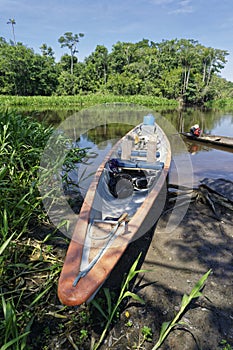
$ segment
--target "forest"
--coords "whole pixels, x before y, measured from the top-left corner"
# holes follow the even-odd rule
[[[75,34],[67,32],[57,40],[62,47],[66,47],[67,51],[57,62],[52,48],[46,44],[42,44],[40,48],[41,52],[36,54],[33,49],[20,42],[8,41],[0,36],[0,95],[24,96],[79,95],[86,95],[92,93],[120,95],[128,96],[133,95],[147,95],[162,98],[175,99],[191,105],[204,103],[211,100],[233,97],[233,83],[221,78],[221,71],[227,63],[228,51],[203,46],[197,40],[189,39],[183,39],[163,40],[159,42],[154,42],[147,39],[143,39],[137,43],[125,42],[118,42],[113,45],[110,53],[104,45],[97,45],[94,51],[81,62],[78,59],[78,44],[84,33]]]

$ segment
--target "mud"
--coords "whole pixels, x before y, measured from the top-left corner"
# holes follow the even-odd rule
[[[192,301],[180,320],[183,324],[172,330],[160,349],[165,350],[231,350],[233,345],[233,255],[232,210],[219,204],[214,203],[214,211],[210,203],[197,196],[189,206],[183,218],[183,205],[175,213],[178,224],[175,229],[167,232],[167,224],[174,213],[172,203],[168,204],[159,220],[151,231],[131,244],[113,271],[103,287],[109,288],[110,292],[117,294],[121,288],[121,284],[130,267],[140,254],[139,269],[150,270],[139,274],[130,289],[144,300],[145,304],[140,304],[129,297],[121,306],[100,350],[152,350],[158,339],[162,323],[171,321],[180,309],[181,300],[184,293],[189,294],[197,281],[211,268],[211,273],[207,280],[201,297]],[[71,349],[91,350],[91,339],[98,340],[106,322],[92,305],[84,305],[79,308],[63,308],[57,297],[57,281],[53,289],[38,309],[32,326],[27,349],[40,350],[57,349],[73,350]],[[68,245],[60,245],[54,246],[53,252],[62,262]],[[102,288],[96,297],[106,311],[107,307]],[[142,330],[148,332],[143,336]]]
[[[130,304],[126,307],[128,319],[122,312],[121,320],[112,330],[105,345],[101,349],[152,349],[159,337],[159,333],[163,322],[171,321],[179,310],[183,293],[189,294],[197,281],[211,268],[212,271],[207,280],[202,296],[193,301],[181,318],[182,326],[173,329],[161,347],[162,350],[196,350],[231,349],[233,342],[233,254],[232,211],[222,207],[216,207],[218,219],[210,206],[200,201],[196,201],[190,205],[185,216],[176,229],[167,234],[165,228],[169,218],[169,211],[161,217],[150,237],[151,241],[146,249],[145,256],[141,268],[151,270],[143,275],[139,283],[133,290],[145,300],[145,306]],[[142,340],[141,330],[145,326],[149,327],[153,334],[151,342],[144,341],[140,347]],[[142,246],[143,239],[138,245]]]

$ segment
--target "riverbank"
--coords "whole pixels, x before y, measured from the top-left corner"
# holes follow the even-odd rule
[[[233,246],[232,231],[232,211],[220,206],[215,207],[221,219],[217,219],[211,208],[207,204],[199,200],[191,204],[183,220],[173,232],[167,233],[165,229],[170,215],[169,210],[160,218],[153,234],[141,268],[151,270],[140,277],[134,291],[145,300],[145,306],[129,303],[125,309],[129,315],[126,319],[126,312],[122,313],[120,320],[111,331],[105,345],[101,348],[105,350],[136,349],[144,349],[151,350],[158,339],[160,330],[163,322],[171,321],[179,310],[182,298],[185,293],[189,294],[197,281],[211,268],[212,272],[208,278],[203,292],[203,296],[193,301],[181,319],[183,323],[172,331],[162,346],[161,350],[205,350],[220,349],[231,350],[233,346],[233,287],[232,250]],[[152,342],[144,342],[141,348],[137,345],[143,340],[140,332],[145,326],[152,330]],[[138,249],[143,246],[142,240],[138,245]],[[111,282],[114,283],[114,275]]]
[[[9,349],[45,350],[52,349],[81,349],[90,350],[90,343],[92,336],[98,341],[100,328],[104,326],[104,321],[93,307],[84,305],[78,309],[64,307],[59,301],[57,295],[57,284],[69,240],[51,225],[41,209],[41,199],[36,187],[37,172],[39,168],[40,155],[51,132],[51,128],[45,129],[38,123],[23,117],[8,114],[0,119],[6,126],[1,128],[1,163],[0,179],[2,195],[0,219],[1,231],[0,289],[2,296],[1,300],[0,323],[1,332],[0,343],[9,345]],[[188,330],[181,329],[170,334],[162,349],[181,350],[181,344],[187,343],[186,349],[195,350],[193,339],[197,339],[203,350],[224,349],[220,343],[222,339],[232,345],[232,265],[232,212],[219,207],[220,222],[208,206],[200,201],[192,203],[181,223],[174,232],[168,234],[163,230],[169,217],[169,211],[161,217],[155,230],[136,242],[132,246],[106,284],[110,289],[114,304],[114,294],[122,282],[121,278],[142,250],[144,258],[142,268],[152,269],[151,273],[146,273],[138,278],[135,290],[145,301],[145,305],[134,304],[131,300],[121,308],[101,349],[123,350],[126,343],[129,349],[151,350],[158,338],[162,322],[171,320],[178,310],[183,293],[189,293],[197,280],[211,267],[212,272],[207,281],[204,291],[204,298],[199,298],[188,310],[183,319],[188,325]],[[143,341],[142,330],[152,332],[152,342]],[[98,295],[98,301],[104,306],[103,292]],[[231,350],[230,345],[224,350]]]
[[[70,110],[74,109],[77,111],[81,109],[90,107],[99,104],[114,104],[119,103],[132,104],[136,104],[147,107],[153,108],[157,108],[160,110],[164,108],[178,108],[179,104],[176,100],[151,96],[143,95],[121,96],[109,94],[90,94],[86,95],[62,96],[14,96],[0,95],[0,102],[1,108],[17,109],[36,110],[54,110],[52,109],[60,110],[68,109]]]
[[[191,203],[187,212],[182,221],[174,231],[167,233],[165,229],[171,213],[172,207],[169,203],[154,229],[143,237],[136,241],[129,247],[103,287],[111,290],[112,302],[119,291],[124,275],[140,253],[143,257],[140,268],[150,271],[138,275],[132,290],[145,301],[144,305],[129,299],[127,303],[122,304],[117,317],[113,323],[100,350],[120,350],[124,349],[151,350],[157,341],[163,322],[171,321],[179,310],[182,298],[185,293],[189,294],[197,281],[211,268],[211,273],[207,280],[201,296],[193,301],[182,316],[180,326],[173,329],[160,348],[162,350],[233,350],[233,287],[232,250],[233,246],[232,233],[232,211],[225,208],[220,205],[216,207],[219,217],[218,220],[208,204],[197,198],[195,202]],[[90,350],[91,338],[98,340],[106,321],[92,305],[87,306],[83,305],[79,309],[63,307],[57,299],[56,290],[56,280],[54,287],[46,296],[41,299],[41,305],[37,305],[37,314],[32,325],[28,346],[33,350],[49,349],[68,350],[77,349]],[[68,246],[57,238],[53,244],[53,256],[62,263]],[[103,289],[96,295],[96,300],[106,311]],[[34,282],[43,284],[45,277],[36,276],[31,284],[31,289]],[[46,235],[45,231],[35,235],[37,239]],[[41,249],[46,258],[46,242]],[[147,337],[143,338],[143,332],[147,331]],[[33,259],[38,260],[38,256],[34,253]],[[47,258],[51,253],[47,253]]]

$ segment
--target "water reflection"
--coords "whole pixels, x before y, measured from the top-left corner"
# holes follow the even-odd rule
[[[187,183],[191,180],[189,172],[186,173],[186,165],[187,160],[184,156],[184,148],[180,139],[179,132],[189,131],[191,125],[198,123],[204,132],[224,136],[233,136],[233,113],[226,113],[219,111],[189,108],[181,111],[174,110],[172,111],[154,112],[158,123],[164,128],[164,120],[169,122],[166,126],[166,131],[172,146],[172,154],[173,158],[170,176],[170,182],[176,183],[178,178],[182,175],[183,182]],[[128,127],[135,125],[142,120],[142,116],[146,109],[141,108],[137,105],[138,111],[134,116],[129,119],[127,129],[125,126],[125,114],[122,120],[122,112],[118,114],[117,109],[113,111],[110,119],[109,112],[105,114],[105,110],[94,107],[89,115],[88,110],[79,112],[83,121],[85,131],[81,136],[80,146],[89,147],[98,154],[97,160],[101,161],[117,139],[121,137],[128,131]],[[222,177],[233,181],[233,171],[232,167],[233,159],[233,153],[223,149],[216,149],[211,146],[207,146],[186,140],[183,140],[187,150],[189,152],[193,169],[194,184],[196,184],[205,177],[218,178]],[[34,112],[34,116],[38,119],[54,125],[58,125],[63,120],[76,112],[74,111],[45,111],[43,112]],[[178,162],[183,165],[178,170],[176,164]],[[96,163],[90,168],[90,172],[94,170]],[[159,113],[164,119],[158,118]],[[135,107],[136,106],[132,106],[132,111]]]

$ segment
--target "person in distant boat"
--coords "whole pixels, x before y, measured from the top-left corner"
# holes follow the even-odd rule
[[[201,130],[198,124],[193,125],[190,129],[190,133],[194,136],[199,137],[201,134]]]

